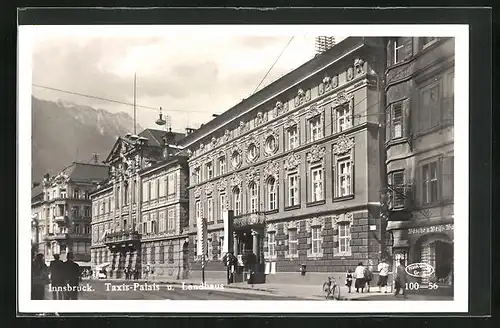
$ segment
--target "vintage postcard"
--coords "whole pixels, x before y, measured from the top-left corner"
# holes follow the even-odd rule
[[[464,25],[295,25],[45,26],[19,26],[19,118],[19,208],[18,281],[19,311],[26,313],[176,312],[223,313],[335,313],[466,312],[468,308],[468,179],[457,178],[468,176],[468,27]]]

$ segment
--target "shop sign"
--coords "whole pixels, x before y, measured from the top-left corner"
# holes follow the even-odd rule
[[[406,266],[405,270],[407,274],[413,277],[420,278],[427,278],[431,276],[435,272],[434,268],[430,265],[426,263],[413,263]]]
[[[424,234],[438,232],[442,232],[454,230],[454,225],[452,224],[448,224],[444,225],[438,225],[425,227],[411,228],[408,229],[408,233],[409,235],[420,234]]]

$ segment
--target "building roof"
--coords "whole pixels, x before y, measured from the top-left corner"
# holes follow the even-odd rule
[[[43,194],[43,187],[41,184],[31,189],[31,198],[33,199],[42,194]]]
[[[74,162],[69,166],[60,172],[69,177],[70,180],[75,181],[79,181],[100,182],[108,178],[109,174],[109,167],[105,165],[100,164],[88,163]]]
[[[162,138],[167,132],[168,131],[162,130],[150,129],[146,129],[140,133],[139,136],[142,137],[148,138],[148,145],[151,146],[159,147],[163,145]],[[185,133],[171,132],[173,135],[175,144],[176,144],[185,137]]]
[[[219,129],[226,124],[236,119],[251,109],[259,106],[268,101],[277,101],[272,98],[278,96],[295,85],[306,79],[313,74],[340,60],[353,51],[365,45],[374,45],[379,43],[378,38],[352,37],[348,37],[331,48],[320,54],[318,54],[313,58],[299,67],[275,81],[216,117],[182,139],[181,146],[188,146],[202,138]]]

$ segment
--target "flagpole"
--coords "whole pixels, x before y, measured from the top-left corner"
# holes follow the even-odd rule
[[[136,134],[136,73],[134,73],[134,113],[133,118],[134,128],[133,132],[135,136]]]

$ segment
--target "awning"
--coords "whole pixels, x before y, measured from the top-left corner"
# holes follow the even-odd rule
[[[89,261],[90,262],[85,262],[75,261],[76,265],[77,264],[81,267],[89,267],[91,266],[91,262]]]
[[[103,263],[95,266],[96,270],[99,270],[107,267],[110,266],[110,263]]]

